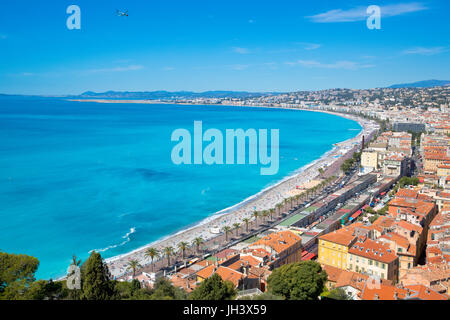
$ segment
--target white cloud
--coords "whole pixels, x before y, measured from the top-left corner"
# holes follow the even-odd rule
[[[164,67],[163,70],[166,71],[171,71],[176,69],[173,67],[167,66],[169,67]]]
[[[243,54],[247,54],[251,52],[246,48],[238,47],[234,47],[233,50],[236,53]]]
[[[296,43],[303,46],[305,50],[315,50],[321,47],[322,46],[321,44],[313,43],[301,42]]]
[[[287,65],[296,66],[301,66],[311,68],[337,69],[355,70],[374,67],[374,65],[366,64],[361,64],[357,62],[349,61],[338,61],[334,63],[328,63],[330,64],[320,62],[313,60],[299,60],[295,62],[286,62]]]
[[[411,54],[426,55],[431,56],[429,55],[434,55],[442,53],[446,51],[446,48],[444,47],[432,47],[428,48],[422,47],[417,47],[415,48],[408,49],[404,51],[403,50],[403,54]]]
[[[340,9],[336,9],[332,10],[322,13],[307,17],[312,21],[318,23],[348,22],[361,21],[365,20],[368,16],[366,12],[367,7],[359,6],[346,10]],[[404,3],[388,5],[384,6],[380,6],[381,12],[381,17],[389,17],[396,16],[408,13],[426,10],[429,9],[420,3],[414,2],[412,3]]]
[[[142,65],[128,65],[130,66],[120,67],[107,68],[99,69],[92,69],[88,70],[88,72],[93,73],[113,72],[123,72],[140,70],[144,68]]]
[[[233,65],[230,67],[234,70],[243,70],[248,68],[250,66],[248,65],[236,64],[238,65]]]

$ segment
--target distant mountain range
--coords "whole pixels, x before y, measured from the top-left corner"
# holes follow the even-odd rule
[[[396,84],[389,87],[390,88],[426,88],[438,86],[446,86],[450,85],[450,80],[427,80],[423,81],[420,81],[412,83],[400,84]]]
[[[287,92],[258,92],[236,91],[207,91],[203,92],[181,91],[169,92],[171,91],[142,91],[138,92],[122,91],[113,91],[99,92],[87,91],[79,95],[54,96],[61,98],[61,97],[83,99],[131,99],[129,100],[138,99],[146,100],[165,99],[169,100],[178,99],[209,98],[247,98],[268,96],[282,94]],[[450,86],[450,80],[427,80],[412,83],[398,84],[391,85],[389,88],[426,88],[438,86]],[[23,96],[21,95],[15,95],[1,94],[0,92],[0,97],[6,97]],[[45,96],[30,96],[24,95],[27,97],[43,97]],[[50,98],[52,96],[47,96],[45,97]]]
[[[122,92],[114,91],[109,91],[101,93],[87,91],[76,97],[79,98],[90,98],[119,99],[165,99],[188,98],[243,98],[258,97],[279,94],[278,92],[263,93],[240,91],[211,91],[201,92],[179,91],[175,92],[161,91],[130,92],[126,91]]]

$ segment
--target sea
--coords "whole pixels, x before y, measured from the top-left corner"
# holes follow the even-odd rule
[[[305,111],[264,108],[159,104],[75,102],[60,98],[0,97],[0,249],[4,252],[30,255],[39,259],[40,265],[36,274],[37,279],[55,279],[65,274],[74,254],[85,261],[92,250],[99,251],[104,259],[123,254],[196,224],[224,209],[234,205],[293,174],[332,149],[334,144],[355,137],[362,128],[357,122],[330,114]],[[225,129],[279,129],[279,169],[276,175],[261,175],[260,164],[187,164],[174,165],[171,156],[172,150],[177,143],[170,139],[174,130],[182,128],[193,133],[194,121],[202,121],[204,131],[210,128],[218,129],[225,134]]]

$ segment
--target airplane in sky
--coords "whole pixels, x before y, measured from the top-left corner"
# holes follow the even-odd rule
[[[128,10],[127,10],[123,12],[122,12],[118,10],[115,11],[117,11],[117,15],[120,16],[127,16],[128,18]]]

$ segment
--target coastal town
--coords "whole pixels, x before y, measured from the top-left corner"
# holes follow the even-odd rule
[[[263,294],[268,288],[268,277],[282,265],[311,260],[318,262],[328,275],[326,285],[327,291],[340,290],[351,300],[445,300],[449,299],[450,267],[449,223],[450,219],[450,115],[448,103],[450,91],[448,87],[424,89],[325,90],[321,92],[299,93],[245,100],[237,99],[182,101],[176,103],[189,103],[290,108],[334,113],[360,120],[363,130],[357,137],[346,142],[327,157],[284,183],[283,194],[277,191],[278,202],[267,202],[265,206],[248,206],[240,221],[222,217],[202,227],[202,234],[194,233],[191,243],[184,235],[176,235],[170,245],[144,248],[138,253],[109,262],[110,269],[119,281],[137,280],[145,287],[151,287],[160,278],[169,279],[173,285],[189,293],[216,273],[225,281],[231,281],[238,293],[236,299],[246,299]],[[259,198],[270,196],[270,191]],[[225,217],[237,214],[231,211]]]

